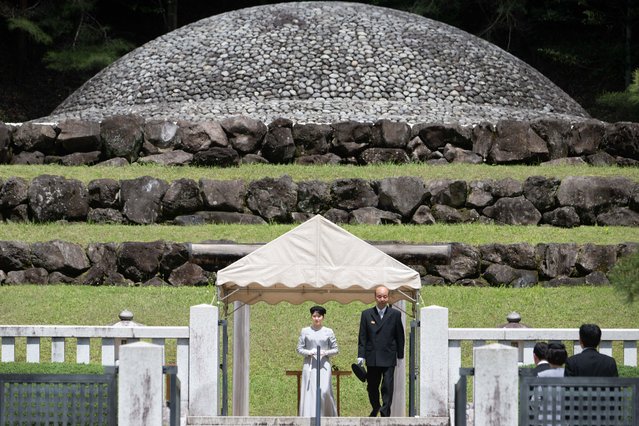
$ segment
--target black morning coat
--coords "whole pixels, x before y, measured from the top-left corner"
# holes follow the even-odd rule
[[[565,364],[564,375],[567,376],[605,377],[618,377],[618,372],[616,362],[612,357],[599,353],[595,348],[584,348],[583,352],[568,358]]]
[[[375,306],[371,308],[364,310],[361,315],[358,342],[358,358],[365,358],[367,366],[384,367],[389,367],[397,365],[397,359],[404,359],[405,334],[401,319],[401,313],[397,310],[388,305],[383,318],[381,320]]]

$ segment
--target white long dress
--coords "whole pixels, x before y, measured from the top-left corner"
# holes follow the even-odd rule
[[[317,353],[318,344],[323,355],[320,362],[321,416],[337,416],[336,404],[333,395],[331,383],[331,365],[329,357],[338,354],[338,348],[336,339],[332,329],[325,327],[316,330],[311,327],[306,327],[301,330],[296,351],[304,357],[299,411],[301,417],[315,417],[316,407],[317,365],[316,359],[313,355]]]
[[[552,420],[554,416],[556,421],[560,421],[562,419],[563,391],[560,386],[554,386],[544,407],[545,415],[540,415],[538,416],[540,420],[546,419],[547,420]],[[557,368],[551,368],[538,373],[538,377],[564,377],[564,367],[559,367]],[[549,425],[556,423],[549,422]]]

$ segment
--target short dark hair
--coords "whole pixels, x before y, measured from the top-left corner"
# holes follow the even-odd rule
[[[547,342],[537,342],[534,347],[533,350],[534,355],[536,355],[538,359],[542,360],[546,360],[547,358],[547,354],[548,346]]]
[[[554,365],[562,365],[566,362],[568,355],[564,344],[560,342],[552,342],[548,344],[547,357],[548,362]]]
[[[326,312],[326,310],[325,308],[321,306],[316,305],[312,307],[311,306],[310,311],[311,315],[315,313],[316,312],[323,316],[325,316]]]
[[[595,324],[582,324],[579,329],[579,337],[584,347],[595,348],[600,344],[602,332],[599,326]]]

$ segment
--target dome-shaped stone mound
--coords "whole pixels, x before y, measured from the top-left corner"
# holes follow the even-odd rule
[[[247,8],[206,18],[160,37],[131,52],[93,77],[59,106],[50,117],[99,118],[113,114],[136,113],[148,118],[206,120],[241,114],[268,122],[277,117],[284,117],[300,122],[333,122],[346,119],[368,121],[384,118],[413,122],[471,122],[550,117],[577,119],[587,117],[587,113],[569,96],[533,68],[492,44],[458,29],[414,14],[362,4],[335,2],[297,2]]]

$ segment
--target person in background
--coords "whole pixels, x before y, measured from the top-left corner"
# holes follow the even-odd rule
[[[550,368],[550,365],[546,358],[546,353],[548,349],[548,342],[537,342],[533,349],[533,358],[535,365],[533,369],[533,375],[537,376],[541,372]]]
[[[564,377],[564,365],[567,359],[567,352],[564,344],[559,342],[552,342],[547,345],[546,357],[550,367],[538,373],[538,377]]]
[[[336,404],[333,395],[331,381],[331,365],[329,357],[336,355],[338,351],[337,341],[332,329],[322,326],[326,310],[323,306],[314,306],[310,308],[312,324],[302,329],[297,343],[297,352],[304,357],[302,372],[302,377],[299,412],[301,417],[316,417],[316,411],[317,355],[317,347],[320,346],[320,391],[321,395],[320,416],[337,416]]]
[[[367,375],[367,391],[372,410],[369,416],[375,418],[378,414],[384,417],[390,417],[394,388],[394,371],[398,359],[404,359],[405,334],[400,312],[392,308],[389,302],[389,289],[384,286],[378,286],[375,290],[375,296],[376,306],[365,310],[361,314],[358,339],[358,355],[357,363],[361,365],[366,361]],[[380,383],[382,403],[380,403]]]
[[[583,349],[581,353],[572,356],[567,359],[565,366],[564,375],[569,376],[604,377],[618,377],[618,372],[616,362],[612,357],[600,353],[596,350],[601,340],[602,333],[600,327],[595,324],[581,324],[579,331],[579,336],[580,344]]]
[[[546,377],[555,378],[564,376],[564,364],[567,358],[567,352],[564,344],[559,342],[552,342],[548,344],[546,355],[550,368],[538,373],[538,377],[542,378]],[[556,423],[550,422],[546,424],[550,425],[555,424],[561,424],[563,404],[564,399],[563,394],[564,390],[559,386],[554,386],[553,392],[546,396],[545,414],[540,417],[547,420],[555,419]]]

